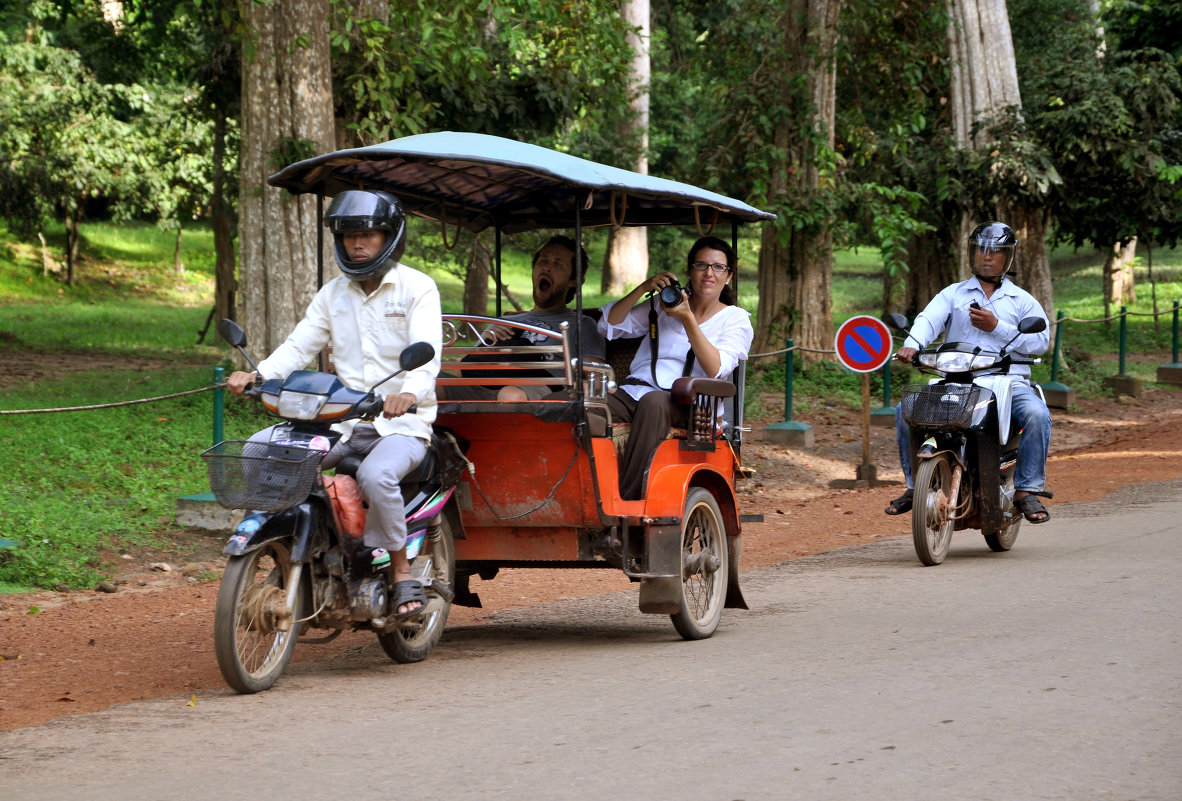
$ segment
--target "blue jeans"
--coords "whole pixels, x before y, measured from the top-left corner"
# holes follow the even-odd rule
[[[1045,486],[1045,471],[1052,423],[1049,410],[1037,391],[1025,384],[1014,383],[1011,404],[1012,425],[1016,425],[1023,433],[1018,451],[1015,479],[1015,490],[1039,493]],[[896,406],[897,441],[901,466],[909,489],[914,487],[911,462],[909,426],[902,417],[902,402]]]

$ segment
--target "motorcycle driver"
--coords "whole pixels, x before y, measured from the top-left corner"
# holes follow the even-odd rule
[[[325,458],[321,467],[328,469],[352,452],[365,458],[357,472],[358,485],[369,506],[363,542],[370,551],[373,568],[392,567],[392,607],[399,618],[417,613],[427,599],[420,583],[413,579],[406,553],[407,529],[399,481],[421,463],[426,455],[436,411],[434,383],[440,367],[442,329],[440,295],[432,278],[399,262],[406,246],[406,218],[399,200],[388,192],[349,190],[336,195],[325,214],[325,224],[333,233],[335,258],[343,274],[321,288],[288,338],[258,365],[259,373],[236,371],[228,378],[227,389],[239,395],[258,378],[280,379],[312,362],[325,346],[332,345],[335,370],[346,386],[367,388],[398,370],[401,351],[415,341],[426,341],[435,347],[435,359],[422,367],[392,378],[376,390],[386,393],[383,414],[371,422],[348,421],[339,425],[346,430],[341,440]],[[271,428],[251,438],[270,440]]]
[[[916,318],[908,338],[909,346],[900,348],[895,359],[911,364],[916,353],[944,334],[945,340],[969,343],[996,352],[1017,335],[1017,325],[1024,317],[1037,316],[1047,320],[1044,310],[1034,297],[1011,282],[1017,240],[1010,226],[1000,222],[987,222],[976,227],[968,238],[972,277],[943,289]],[[1028,365],[1011,365],[1009,375],[1013,377],[1012,418],[1022,433],[1016,464],[1014,504],[1033,525],[1046,522],[1050,516],[1038,497],[1045,488],[1045,469],[1051,430],[1051,417],[1044,400],[1029,383],[1030,369]],[[898,450],[908,489],[885,509],[887,515],[898,515],[911,510],[914,501],[909,432],[900,403],[896,409]],[[1042,332],[1018,335],[1010,347],[1010,353],[1033,357],[1046,351],[1050,342],[1049,325]]]

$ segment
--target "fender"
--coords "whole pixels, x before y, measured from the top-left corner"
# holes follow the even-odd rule
[[[223,550],[223,554],[229,556],[239,556],[255,551],[267,543],[282,539],[292,539],[291,558],[293,563],[306,562],[308,546],[314,526],[315,512],[310,501],[305,501],[271,517],[256,531],[248,535],[235,533],[230,538]]]
[[[692,465],[678,464],[664,467],[651,477],[646,495],[645,518],[652,522],[645,525],[646,549],[649,560],[647,570],[651,577],[641,578],[640,611],[650,613],[672,613],[677,611],[681,590],[681,525],[684,512],[684,501],[692,487],[701,486],[712,490],[718,503],[726,538],[728,554],[728,584],[724,607],[748,609],[739,585],[739,560],[741,551],[740,528],[736,500],[732,486],[713,464]]]

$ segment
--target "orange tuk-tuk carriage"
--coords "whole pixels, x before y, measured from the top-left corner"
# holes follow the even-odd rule
[[[546,384],[558,390],[547,399],[526,401],[440,400],[436,424],[464,444],[470,470],[443,512],[455,542],[455,604],[480,605],[468,586],[471,575],[491,580],[501,567],[618,568],[640,585],[640,611],[670,615],[677,631],[688,640],[711,636],[725,607],[746,608],[738,582],[742,522],[734,486],[742,472],[743,362],[729,379],[681,377],[671,389],[675,400],[693,409],[686,430],[672,430],[655,452],[643,500],[624,500],[618,491],[619,460],[629,426],[612,420],[606,401],[644,339],[609,341],[606,363],[583,358],[578,325],[554,332],[495,317],[444,314],[443,363],[437,386],[446,397],[448,386]],[[738,224],[775,218],[742,202],[688,185],[602,165],[537,146],[480,134],[438,133],[407,137],[371,147],[341,151],[296,163],[269,180],[292,191],[331,195],[351,187],[394,192],[409,213],[475,232],[495,227],[498,287],[501,234],[541,229],[570,229],[581,246],[583,228],[613,225],[689,225],[701,232],[729,221],[734,243]],[[484,332],[492,324],[525,329],[547,344],[527,346],[495,343]],[[538,358],[551,357],[561,376],[540,372]],[[575,305],[576,314],[598,314],[583,308],[580,291]]]

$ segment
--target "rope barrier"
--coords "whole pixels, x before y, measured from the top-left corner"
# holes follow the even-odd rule
[[[792,351],[803,351],[815,353],[833,354],[837,352],[832,349],[819,349],[809,348],[802,346],[794,346],[790,348],[786,348],[774,351],[756,354],[749,354],[748,359],[752,359],[765,357],[785,354]]]
[[[227,385],[223,383],[192,390],[148,398],[118,402],[83,406],[22,410],[0,410],[0,415],[36,414],[81,411],[121,407],[149,403],[196,394],[225,387]]]

